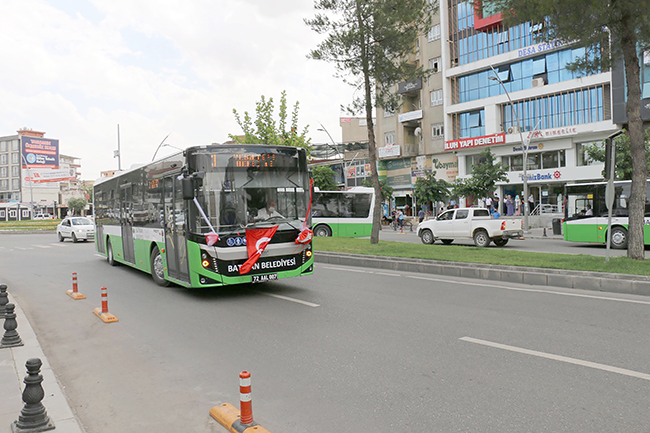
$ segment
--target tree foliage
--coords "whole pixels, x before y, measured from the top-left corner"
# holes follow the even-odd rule
[[[68,208],[73,210],[74,214],[79,215],[81,215],[83,211],[88,203],[86,199],[82,198],[74,198],[74,197],[69,199],[67,204]]]
[[[436,171],[433,172],[429,173],[424,177],[418,177],[415,184],[415,195],[416,199],[419,204],[432,203],[443,202],[450,196],[451,192],[450,190],[452,185],[448,182],[442,179],[436,179]]]
[[[647,160],[643,125],[640,108],[641,96],[639,51],[650,48],[650,21],[648,17],[648,1],[614,0],[609,1],[599,0],[482,0],[483,6],[504,13],[507,23],[514,24],[525,20],[537,23],[543,23],[539,38],[546,41],[559,41],[567,45],[578,44],[586,47],[585,55],[569,66],[574,70],[593,71],[606,70],[617,59],[623,59],[627,89],[627,115],[630,140],[630,153],[632,165],[629,226],[628,258],[644,260],[644,234],[643,230],[646,192]]]
[[[338,190],[338,185],[335,179],[335,173],[333,169],[329,166],[316,166],[312,168],[312,177],[314,180],[314,187],[318,187],[321,191],[334,191]]]
[[[415,64],[408,56],[415,53],[417,36],[426,32],[431,24],[431,15],[436,5],[428,0],[375,0],[371,1],[357,0],[315,0],[315,7],[318,12],[314,18],[305,21],[314,31],[325,36],[324,41],[308,54],[310,58],[334,63],[338,77],[356,88],[355,97],[348,108],[352,113],[363,112],[366,117],[369,143],[369,157],[372,170],[372,183],[376,196],[382,195],[377,170],[377,153],[374,132],[373,107],[399,107],[395,89],[395,83],[426,76],[430,72]],[[377,199],[375,206],[371,243],[379,243],[381,204]]]
[[[381,195],[382,199],[381,203],[388,202],[393,199],[393,188],[387,185],[387,179],[384,178],[379,180]],[[367,178],[363,182],[363,186],[368,187],[373,187],[372,181]]]
[[[273,98],[266,99],[263,94],[256,104],[254,121],[246,110],[242,118],[236,109],[232,109],[237,122],[244,133],[243,137],[231,134],[228,136],[237,143],[254,144],[261,144],[295,146],[309,150],[311,140],[307,138],[308,126],[304,127],[302,133],[298,133],[298,118],[299,102],[295,103],[289,123],[288,119],[286,91],[282,91],[281,96],[277,122],[275,116],[275,108]]]
[[[632,160],[630,150],[630,141],[628,133],[619,136],[614,139],[615,153],[615,180],[631,180],[632,176]],[[604,143],[594,143],[586,148],[587,155],[592,160],[605,163],[605,148]],[[645,134],[646,158],[646,165],[650,168],[650,133],[646,130]],[[602,174],[605,178],[604,168]]]
[[[457,179],[453,186],[453,195],[459,197],[474,197],[475,199],[487,197],[493,193],[496,186],[496,182],[504,181],[508,181],[507,174],[507,170],[499,163],[495,163],[495,156],[488,147],[480,153],[479,164],[472,164],[472,173],[471,177],[462,179]]]

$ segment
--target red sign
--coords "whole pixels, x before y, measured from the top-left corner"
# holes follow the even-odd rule
[[[493,14],[493,15],[484,16],[485,11],[481,0],[475,0],[474,5],[474,28],[479,31],[485,31],[493,28],[498,26],[503,22],[503,18],[502,13]]]
[[[250,229],[246,230],[246,240],[247,244],[248,260],[240,267],[239,271],[240,275],[248,273],[257,261],[276,232],[279,226],[274,226],[267,229]]]
[[[505,143],[505,135],[506,134],[502,133],[492,135],[449,141],[445,142],[444,151],[452,150],[460,150],[468,148]]]

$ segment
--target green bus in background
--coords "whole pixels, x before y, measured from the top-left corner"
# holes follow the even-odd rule
[[[576,184],[566,184],[564,192],[564,211],[563,234],[565,241],[605,244],[609,239],[611,248],[620,249],[627,249],[628,244],[629,210],[629,199],[631,191],[631,181],[614,181],[614,201],[612,211],[611,233],[608,233],[608,211],[605,198],[606,182]],[[650,190],[646,184],[646,197],[644,225],[644,245],[650,245]]]
[[[248,145],[207,145],[191,147],[180,153],[100,180],[94,185],[94,197],[96,233],[96,250],[112,265],[121,263],[151,274],[157,284],[166,285],[172,282],[185,287],[209,287],[274,280],[314,273],[311,236],[297,240],[300,234],[310,227],[307,211],[310,198],[310,182],[305,150],[286,146]],[[258,235],[252,253],[246,238],[253,239],[253,234]],[[255,256],[255,262],[249,270],[251,255]]]
[[[314,190],[311,214],[314,236],[365,237],[371,235],[374,211],[375,196],[373,188],[363,187],[354,187],[346,191],[324,191]]]

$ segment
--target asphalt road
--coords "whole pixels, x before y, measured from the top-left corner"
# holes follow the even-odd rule
[[[255,420],[272,432],[351,432],[355,431],[498,432],[645,432],[649,430],[650,340],[647,331],[650,320],[650,300],[646,297],[580,291],[317,264],[315,275],[259,285],[213,290],[192,290],[156,287],[149,276],[123,266],[113,268],[94,255],[93,244],[59,243],[50,235],[0,235],[0,277],[26,313],[78,417],[88,433],[121,432],[225,432],[207,413],[211,407],[225,401],[238,405],[238,372],[251,370]],[[104,325],[91,311],[100,305],[100,286],[109,287],[109,310],[121,321]],[[89,298],[78,302],[66,296],[73,270],[79,274],[79,290]]]

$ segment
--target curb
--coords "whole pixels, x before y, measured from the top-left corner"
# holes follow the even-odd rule
[[[479,279],[533,285],[559,287],[595,291],[650,296],[650,277],[620,274],[538,268],[529,268],[514,266],[493,265],[470,263],[451,262],[432,260],[351,254],[317,251],[314,255],[316,262],[352,266],[386,269],[397,271],[442,275],[454,277]]]

